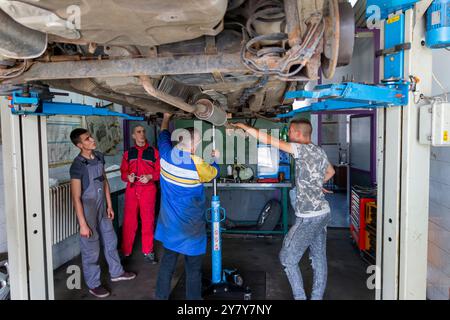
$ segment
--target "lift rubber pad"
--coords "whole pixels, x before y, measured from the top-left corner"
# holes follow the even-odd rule
[[[266,300],[266,272],[262,271],[249,271],[239,270],[241,275],[244,279],[244,283],[243,287],[249,287],[251,291],[251,300]],[[183,273],[175,287],[171,293],[169,300],[185,300],[185,273]],[[234,294],[236,293],[229,293],[227,294],[213,295],[203,296],[204,300],[244,300],[242,293]],[[203,276],[206,277],[203,285],[203,289],[206,290],[208,285],[208,280],[211,274],[211,270],[203,270]]]

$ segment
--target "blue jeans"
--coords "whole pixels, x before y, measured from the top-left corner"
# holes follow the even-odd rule
[[[322,300],[326,286],[327,278],[326,236],[327,232],[326,229],[330,219],[331,215],[328,213],[317,217],[307,218],[297,218],[296,223],[293,225],[284,239],[282,248],[279,256],[291,286],[295,300],[306,300],[302,277],[299,265],[300,261],[307,248],[310,248],[309,255],[313,270],[313,284],[311,300]]]
[[[158,275],[155,297],[159,300],[168,300],[170,294],[171,282],[172,277],[175,270],[179,253],[168,249],[164,247],[164,254],[162,258]],[[203,257],[205,255],[191,256],[185,255],[186,292],[186,300],[202,300],[202,274],[201,270]]]

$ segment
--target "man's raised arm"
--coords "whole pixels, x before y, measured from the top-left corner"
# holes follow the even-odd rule
[[[290,143],[280,140],[279,139],[269,135],[268,134],[257,129],[247,125],[243,123],[233,123],[232,125],[235,127],[242,129],[252,136],[254,137],[263,143],[272,145],[276,148],[288,153],[292,154],[295,152],[294,151]]]
[[[161,126],[161,131],[166,130],[170,129],[169,128],[169,124],[172,116],[172,114],[168,113],[164,113],[163,118],[163,120]]]

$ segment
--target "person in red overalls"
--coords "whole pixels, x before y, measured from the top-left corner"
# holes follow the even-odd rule
[[[138,224],[138,211],[141,219],[142,246],[142,250],[145,260],[153,264],[157,263],[153,248],[154,232],[155,206],[157,190],[155,182],[160,179],[160,162],[159,153],[157,149],[149,145],[146,138],[145,128],[141,126],[137,126],[133,128],[132,138],[135,142],[134,146],[124,153],[121,165],[121,176],[123,181],[127,182],[125,197],[125,209],[123,225],[122,249],[122,253],[126,258],[131,254]]]

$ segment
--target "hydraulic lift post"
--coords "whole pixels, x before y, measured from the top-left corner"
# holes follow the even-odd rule
[[[5,207],[7,226],[8,257],[10,274],[11,299],[29,300],[43,300],[54,299],[54,295],[51,230],[51,221],[49,203],[48,166],[47,151],[47,117],[39,116],[14,115],[8,107],[8,102],[5,97],[0,97],[3,152],[3,164],[5,192]]]

